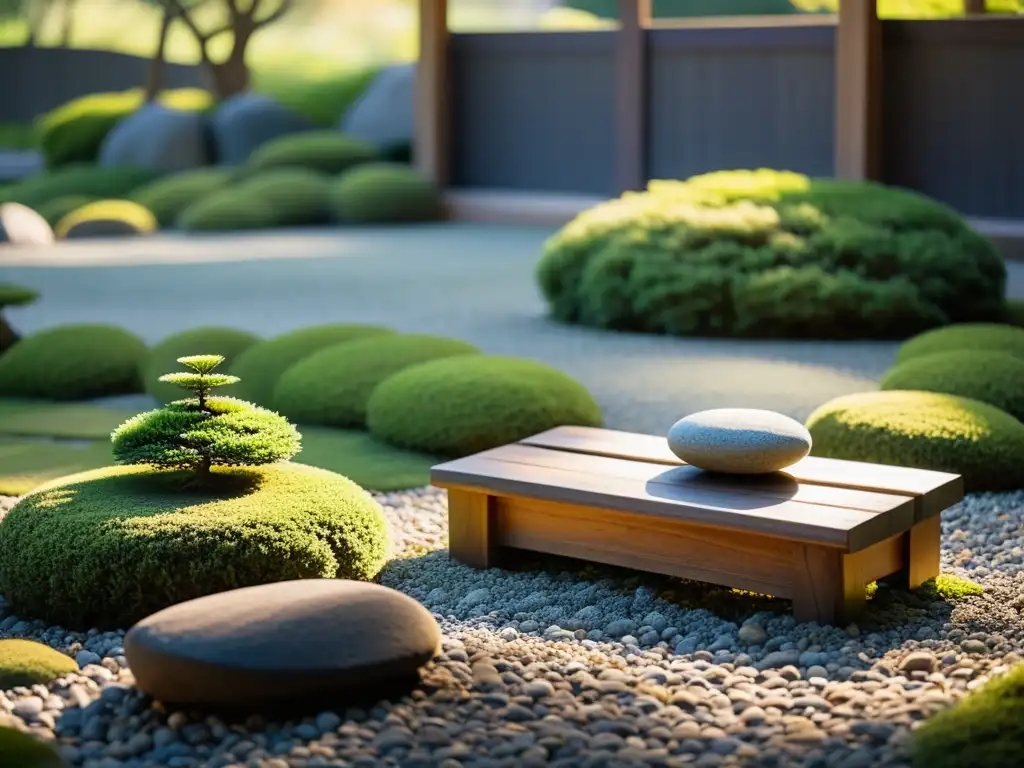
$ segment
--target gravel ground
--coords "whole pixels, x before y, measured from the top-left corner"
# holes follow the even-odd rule
[[[34,637],[75,655],[82,670],[49,686],[0,692],[0,719],[58,739],[74,765],[101,768],[133,766],[286,768],[290,766],[660,766],[814,766],[840,768],[907,765],[905,744],[915,724],[1018,661],[1024,639],[1022,554],[1024,549],[1024,493],[976,495],[944,514],[943,569],[982,583],[986,593],[951,604],[940,599],[879,591],[862,626],[834,628],[794,623],[782,601],[759,600],[614,569],[586,568],[552,558],[509,572],[478,572],[451,562],[442,550],[447,530],[445,493],[423,489],[378,496],[395,536],[400,558],[386,569],[382,581],[415,597],[435,612],[444,632],[444,655],[428,667],[422,687],[405,698],[288,721],[226,721],[189,712],[166,711],[135,692],[123,654],[121,633],[74,633],[9,616],[0,620],[0,637]],[[697,598],[717,612],[690,607]]]

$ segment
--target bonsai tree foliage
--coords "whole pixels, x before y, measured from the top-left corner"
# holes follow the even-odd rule
[[[212,389],[239,381],[238,377],[216,373],[215,369],[225,360],[221,355],[198,355],[178,358],[178,362],[190,370],[163,375],[159,380],[178,385],[195,396],[172,402],[163,408],[137,415],[118,427],[112,434],[114,459],[120,464],[145,464],[164,469],[184,469],[192,471],[191,484],[206,485],[215,479],[211,471],[214,466],[252,466],[268,464],[288,459],[299,452],[301,436],[287,420],[276,413],[235,398],[211,396]]]

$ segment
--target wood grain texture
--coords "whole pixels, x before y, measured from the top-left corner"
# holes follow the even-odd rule
[[[901,537],[902,552],[901,556],[902,568],[885,580],[894,588],[909,589],[916,588],[939,575],[941,560],[941,521],[938,515],[915,525]]]
[[[854,180],[879,179],[881,172],[881,118],[882,62],[881,23],[877,14],[877,0],[845,0],[839,5],[835,39],[835,122],[834,169],[836,177]]]
[[[649,81],[648,76],[647,31],[650,21],[651,0],[618,0],[620,27],[616,37],[616,134],[615,141],[616,163],[616,183],[619,191],[642,190],[646,185],[647,175],[646,148],[647,144],[648,102]]]
[[[417,169],[439,186],[444,187],[450,183],[452,170],[451,150],[452,146],[451,81],[449,67],[449,43],[450,35],[447,22],[448,0],[419,0],[419,56],[415,76],[413,158]]]
[[[494,548],[492,539],[493,527],[491,498],[485,494],[466,490],[451,489],[448,494],[449,528],[449,550],[451,557],[467,565],[477,568],[486,569],[494,564]]]

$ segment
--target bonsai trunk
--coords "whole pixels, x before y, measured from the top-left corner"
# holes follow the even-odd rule
[[[195,466],[195,471],[194,484],[198,486],[205,486],[210,484],[212,477],[211,467],[212,463],[211,459],[208,455],[204,455],[200,463]]]
[[[153,102],[165,87],[165,57],[166,43],[173,16],[170,10],[165,10],[162,19],[157,48],[149,64],[146,91],[146,102]]]

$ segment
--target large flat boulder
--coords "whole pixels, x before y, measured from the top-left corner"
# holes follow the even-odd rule
[[[285,135],[315,129],[315,125],[307,118],[285,107],[270,97],[249,93],[242,93],[225,100],[212,116],[211,123],[217,164],[233,166],[243,164],[255,149],[267,142]]]
[[[383,69],[374,79],[365,91],[342,116],[339,127],[345,133],[380,147],[392,147],[410,144],[413,139],[415,64],[402,64]]]
[[[50,245],[54,243],[55,238],[53,230],[44,218],[34,210],[18,203],[2,203],[0,207],[0,244],[23,245]]]
[[[309,698],[336,696],[414,679],[419,669],[439,651],[441,637],[437,624],[426,609],[408,596],[383,586],[359,581],[322,579],[288,581],[234,590],[177,604],[138,622],[125,638],[126,656],[139,688],[159,700],[174,704],[247,709],[261,705],[286,704]]]
[[[197,112],[176,110],[157,104],[148,104],[119,122],[104,140],[100,150],[99,163],[106,166],[132,166],[146,168],[161,172],[178,172],[208,165],[212,160],[205,115]]]

